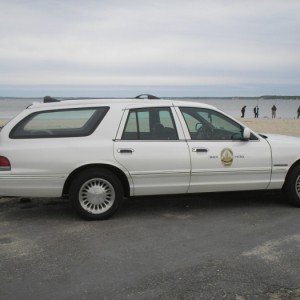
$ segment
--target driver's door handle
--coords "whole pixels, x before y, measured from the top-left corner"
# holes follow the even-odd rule
[[[203,153],[207,153],[208,151],[208,149],[206,148],[192,148],[192,152]]]

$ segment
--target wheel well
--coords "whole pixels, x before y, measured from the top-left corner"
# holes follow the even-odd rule
[[[130,193],[129,183],[127,178],[123,171],[114,166],[103,164],[90,164],[80,167],[72,172],[68,177],[64,185],[63,192],[64,196],[69,194],[69,189],[72,181],[80,172],[85,171],[92,168],[100,168],[109,170],[115,174],[119,179],[124,189],[124,195],[129,197]]]
[[[300,159],[296,161],[295,161],[291,167],[289,169],[285,177],[285,180],[283,188],[284,188],[284,187],[286,183],[287,179],[294,168],[298,166],[299,164],[300,166]]]

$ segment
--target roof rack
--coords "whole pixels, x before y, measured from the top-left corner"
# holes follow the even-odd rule
[[[56,102],[60,102],[61,100],[56,99],[50,96],[45,96],[43,102],[46,103]]]
[[[135,97],[137,99],[160,99],[160,98],[150,94],[142,94]]]
[[[150,94],[141,94],[137,96],[136,95],[135,99],[160,99],[160,98]],[[43,103],[45,103],[60,102],[64,100],[57,99],[50,96],[45,96],[43,99]],[[74,98],[74,99],[78,100],[81,98]],[[100,99],[98,98],[89,98],[92,99]],[[86,99],[85,97],[84,99]]]

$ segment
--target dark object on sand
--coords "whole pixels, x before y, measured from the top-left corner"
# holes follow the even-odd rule
[[[31,201],[31,199],[29,198],[22,198],[18,201],[23,204],[24,203],[30,203]]]

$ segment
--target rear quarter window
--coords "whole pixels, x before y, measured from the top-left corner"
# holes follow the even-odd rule
[[[107,107],[98,107],[94,108],[83,108],[55,110],[36,112],[28,116],[16,125],[12,130],[9,137],[13,139],[43,138],[73,137],[88,136],[93,132],[103,119],[109,108]]]

